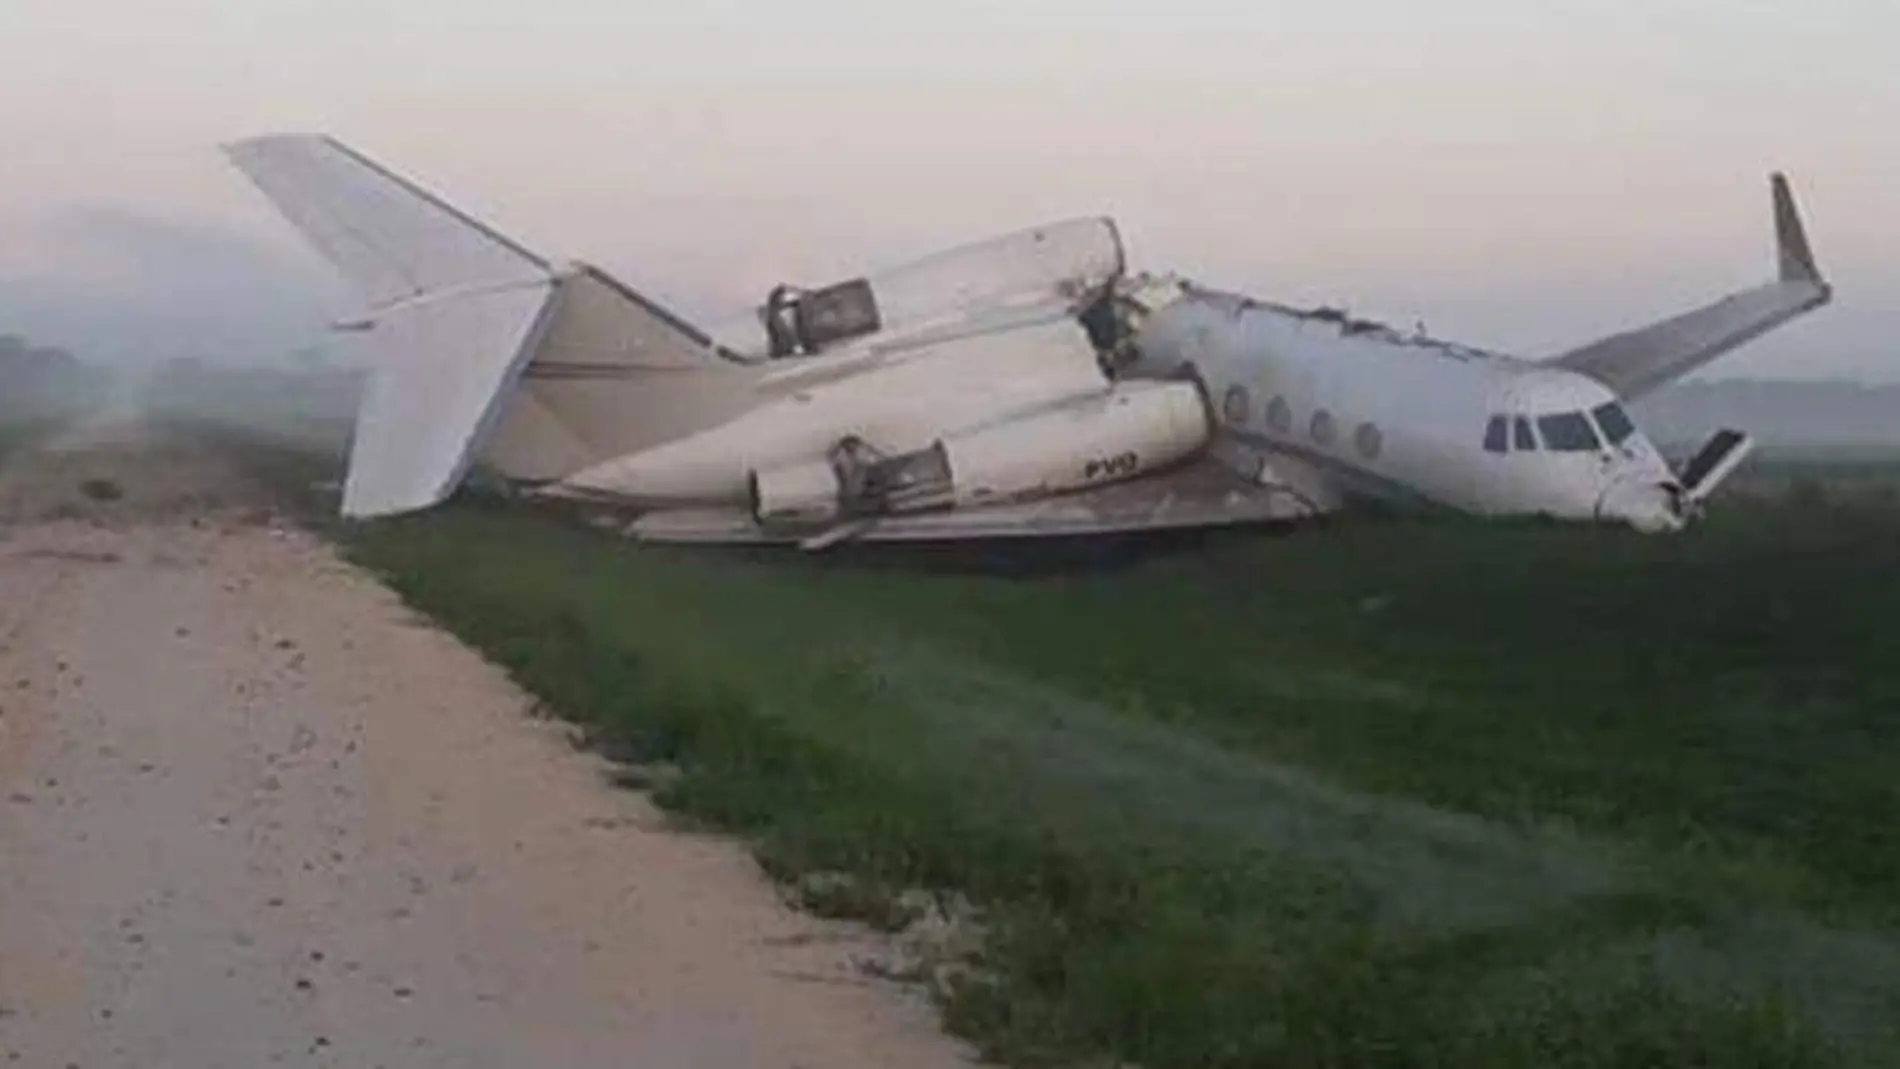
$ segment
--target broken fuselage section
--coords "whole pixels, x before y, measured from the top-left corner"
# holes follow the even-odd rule
[[[1191,381],[1127,380],[1116,375],[1113,341],[1089,315],[1108,301],[1124,267],[1120,238],[1108,219],[1084,219],[1044,227],[957,249],[881,274],[807,292],[779,288],[751,317],[715,330],[725,366],[680,367],[665,375],[629,373],[619,423],[633,432],[649,423],[642,406],[671,405],[685,379],[700,377],[730,394],[732,414],[651,442],[620,441],[605,450],[610,458],[552,480],[539,493],[620,505],[646,514],[736,508],[766,537],[805,539],[895,516],[1030,502],[1146,476],[1198,456],[1210,442],[1214,422],[1201,388]],[[524,380],[531,393],[539,376],[531,363]],[[512,438],[505,423],[498,443]]]
[[[704,377],[727,402],[702,424],[648,443],[624,440],[595,450],[610,457],[559,478],[540,492],[625,507],[638,513],[634,533],[715,540],[793,540],[815,547],[878,530],[891,536],[909,519],[1067,499],[1087,503],[1104,488],[1188,467],[1206,468],[1193,491],[1170,491],[1118,513],[1085,510],[1081,530],[1154,526],[1171,518],[1203,524],[1279,521],[1331,512],[1359,499],[1494,515],[1528,514],[1622,522],[1647,531],[1680,529],[1749,447],[1745,435],[1722,439],[1720,454],[1677,475],[1600,382],[1567,370],[1395,330],[1330,309],[1302,310],[1200,287],[1173,276],[1124,275],[1118,234],[1106,220],[1078,220],[961,248],[891,272],[803,293],[782,288],[742,322],[719,329],[724,367],[679,368],[662,380],[636,376],[612,410],[622,432],[677,423],[681,399],[699,395],[682,378]],[[1037,513],[1017,510],[1014,519],[1033,532]]]

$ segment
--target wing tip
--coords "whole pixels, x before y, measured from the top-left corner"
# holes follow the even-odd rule
[[[312,144],[332,141],[327,135],[289,131],[248,135],[220,142],[216,146],[219,152],[233,165],[243,169],[247,162],[257,159],[275,147],[299,143]]]
[[[1781,281],[1826,286],[1816,261],[1786,172],[1776,171],[1770,175]]]

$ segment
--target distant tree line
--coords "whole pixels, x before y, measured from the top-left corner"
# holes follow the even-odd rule
[[[56,346],[35,346],[22,336],[15,334],[0,334],[0,374],[10,378],[26,376],[45,377],[70,376],[83,370],[83,365],[70,351]]]
[[[363,383],[361,369],[329,365],[314,352],[299,352],[288,365],[241,366],[186,358],[174,359],[161,366],[145,388],[143,397],[150,410],[165,419],[218,427],[270,439],[287,446],[330,453],[346,449]]]
[[[0,333],[0,417],[11,419],[38,415],[55,416],[67,414],[84,402],[96,384],[96,371],[65,348],[54,346],[37,346],[18,334]]]
[[[1900,384],[1865,384],[1852,381],[1735,379],[1681,382],[1635,404],[1636,415],[1652,438],[1663,444],[1693,447],[1719,427],[1730,426],[1748,430],[1767,450],[1791,451],[1858,449],[1888,454],[1900,452]]]

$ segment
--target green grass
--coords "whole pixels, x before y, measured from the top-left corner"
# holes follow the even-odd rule
[[[1891,449],[1883,451],[1869,449],[1854,451],[1772,453],[1754,459],[1737,473],[1726,493],[1741,498],[1767,499],[1810,506],[1842,501],[1891,506],[1900,504],[1900,456]]]
[[[1772,1066],[1900,1063],[1900,669],[1891,656],[1900,612],[1900,511],[1862,502],[1730,510],[1680,538],[1546,524],[1370,521],[1288,536],[1250,535],[1108,571],[1003,578],[874,567],[858,560],[635,547],[553,519],[487,503],[344,530],[346,549],[630,763],[678,766],[657,788],[663,805],[741,834],[781,878],[835,873],[811,905],[898,926],[905,889],[959,892],[980,907],[985,935],[978,958],[940,984],[948,1025],[1014,1065],[1135,1063],[1151,1066]]]

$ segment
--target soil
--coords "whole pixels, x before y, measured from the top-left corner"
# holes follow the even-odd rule
[[[738,843],[672,828],[642,795],[609,786],[603,762],[580,749],[497,669],[405,609],[393,595],[276,511],[271,494],[215,448],[125,424],[81,429],[0,467],[0,1061],[38,1067],[489,1066],[921,1067],[971,1064],[968,1050],[941,1035],[923,997],[863,969],[890,950],[876,935],[792,911]]]

